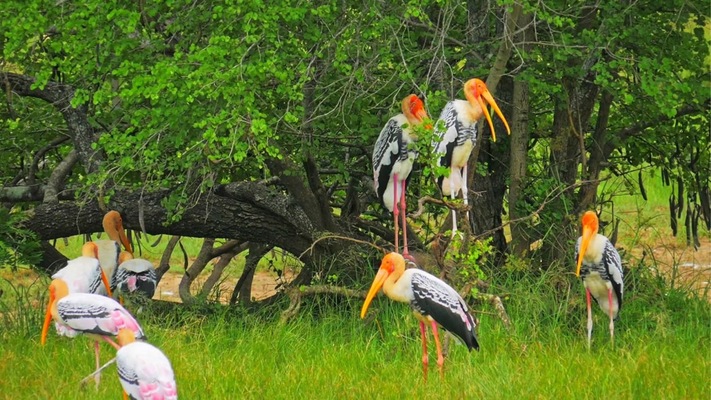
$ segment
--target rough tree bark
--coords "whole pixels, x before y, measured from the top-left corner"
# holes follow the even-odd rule
[[[510,154],[510,180],[508,200],[509,206],[509,220],[514,221],[523,216],[519,211],[516,206],[522,196],[527,174],[529,130],[529,92],[528,83],[518,75],[514,80],[513,97],[513,111],[511,123]],[[519,257],[523,257],[530,247],[530,241],[522,222],[512,222],[511,233],[510,252]],[[519,47],[524,52],[528,51],[534,38],[533,30],[532,17],[531,13],[523,13],[519,16],[518,27],[520,31],[515,40],[520,43]]]

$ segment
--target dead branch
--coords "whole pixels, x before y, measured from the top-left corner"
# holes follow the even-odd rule
[[[169,241],[164,251],[162,256],[158,267],[156,270],[157,278],[157,282],[159,282],[164,274],[169,270],[170,266],[170,259],[173,252],[176,246],[182,237],[173,235]]]
[[[326,285],[314,285],[316,286],[301,287],[293,286],[286,291],[290,299],[290,305],[282,314],[280,320],[282,324],[286,323],[297,314],[300,309],[302,297],[323,294],[329,294],[361,299],[365,299],[366,295],[365,291],[354,290],[343,287]]]

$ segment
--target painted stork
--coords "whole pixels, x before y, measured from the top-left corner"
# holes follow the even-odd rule
[[[115,288],[114,281],[114,277],[118,263],[118,259],[121,249],[121,244],[128,252],[132,253],[132,248],[126,236],[122,222],[122,218],[119,212],[113,210],[105,214],[102,223],[105,232],[109,238],[108,240],[97,240],[93,241],[98,247],[98,256],[100,264],[106,275],[110,280],[113,289]]]
[[[118,349],[120,347],[108,336],[116,336],[120,328],[127,328],[133,331],[139,339],[146,339],[141,327],[132,315],[117,302],[109,297],[87,293],[70,293],[66,282],[61,279],[54,279],[49,286],[49,299],[41,336],[41,345],[45,344],[50,322],[53,318],[58,333],[70,337],[74,337],[81,333],[87,334],[95,340],[94,346],[97,370],[99,366],[99,341],[103,340]],[[97,386],[99,384],[100,376],[98,373],[95,378]]]
[[[121,295],[134,292],[139,293],[148,299],[153,298],[157,284],[157,277],[155,269],[149,260],[138,258],[133,258],[130,252],[122,251],[119,257],[119,264],[114,279],[114,284],[117,292]]]
[[[495,131],[492,120],[486,107],[488,102],[504,123],[506,130],[510,135],[510,128],[499,107],[483,81],[475,78],[468,81],[464,84],[464,93],[467,100],[455,100],[448,102],[438,118],[444,122],[435,124],[435,135],[439,138],[432,143],[436,154],[441,155],[438,161],[438,166],[445,166],[450,168],[449,176],[438,178],[438,184],[444,196],[449,195],[453,200],[462,191],[465,206],[468,205],[468,196],[467,179],[468,173],[467,166],[472,150],[476,144],[478,132],[477,121],[485,116],[491,129],[492,140],[496,141]],[[453,224],[452,233],[455,234],[457,230],[456,213],[452,209]],[[467,222],[469,219],[469,215],[467,210]]]
[[[595,212],[587,211],[582,218],[582,235],[576,243],[576,256],[577,261],[576,276],[581,277],[586,291],[587,315],[587,335],[588,347],[590,347],[592,329],[591,294],[600,307],[609,317],[609,327],[611,340],[614,344],[614,321],[618,316],[622,305],[624,286],[621,258],[614,246],[606,237],[598,233],[598,218]]]
[[[82,247],[82,256],[76,258],[68,261],[67,265],[52,275],[52,279],[61,279],[67,284],[69,293],[86,293],[103,294],[111,296],[110,284],[104,272],[99,265],[98,256],[98,248],[94,242],[87,242]]]
[[[392,300],[409,303],[420,323],[423,353],[422,361],[424,370],[426,375],[428,363],[426,332],[426,324],[429,324],[432,330],[437,351],[437,363],[442,374],[444,361],[437,328],[438,324],[444,329],[459,338],[467,347],[469,351],[473,349],[479,350],[479,345],[475,330],[476,323],[465,302],[462,298],[454,289],[438,278],[422,270],[415,268],[405,269],[405,260],[402,255],[392,252],[385,256],[367,295],[361,311],[361,318],[365,317],[368,308],[373,298],[382,287],[384,293]]]
[[[407,183],[417,152],[412,146],[416,138],[413,127],[422,123],[424,119],[429,118],[424,108],[423,102],[415,95],[411,94],[402,100],[402,113],[395,116],[390,119],[380,133],[375,145],[372,157],[375,190],[383,206],[393,213],[395,232],[395,250],[399,251],[399,238],[398,216],[401,215],[403,230],[403,254],[409,258],[406,222],[406,197],[405,192]]]
[[[136,342],[134,332],[129,329],[120,329],[117,338],[120,347],[116,355],[116,362],[119,379],[122,386],[124,399],[128,398],[138,400],[174,400],[178,398],[174,373],[170,362],[163,352],[154,346],[144,342]]]

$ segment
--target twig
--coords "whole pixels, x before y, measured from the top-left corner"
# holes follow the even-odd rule
[[[281,323],[285,324],[298,313],[301,305],[301,297],[306,296],[320,294],[334,294],[346,297],[352,297],[365,299],[366,295],[366,291],[355,290],[337,286],[325,285],[313,285],[315,286],[301,287],[292,287],[286,291],[290,299],[290,305],[282,314],[280,319]]]
[[[330,239],[339,239],[347,241],[351,241],[357,243],[368,245],[375,248],[379,250],[384,254],[388,254],[388,251],[381,247],[377,245],[367,241],[352,238],[344,236],[336,235],[326,235],[317,239],[305,250],[300,254],[298,258],[301,259],[307,252],[312,252],[314,248],[317,243],[323,240]]]
[[[89,379],[98,374],[107,367],[115,362],[116,362],[116,357],[114,357],[95,371],[90,374],[79,382],[80,386],[85,386]]]

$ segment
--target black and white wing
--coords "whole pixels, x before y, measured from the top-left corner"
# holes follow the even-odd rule
[[[451,166],[453,154],[455,147],[462,145],[467,139],[471,139],[474,145],[476,144],[477,132],[477,124],[475,123],[469,127],[465,127],[461,122],[458,116],[457,101],[455,100],[447,103],[440,115],[435,127],[435,134],[436,138],[433,144],[436,154],[440,155],[438,166]],[[443,177],[439,177],[438,183],[441,187]]]
[[[469,350],[474,349],[478,350],[479,346],[475,331],[476,323],[465,302],[454,289],[438,278],[421,270],[412,270],[411,284],[414,297],[411,303],[412,308],[417,312],[425,316],[429,316],[445,329],[460,338],[467,346]]]
[[[138,258],[124,261],[117,269],[114,281],[118,293],[126,293],[137,292],[142,294],[149,299],[153,297],[157,284],[157,276],[154,267],[150,261]]]
[[[606,240],[605,246],[603,252],[603,256],[602,260],[613,288],[618,300],[619,307],[621,310],[624,289],[622,261],[619,253],[614,246],[609,240]]]
[[[392,117],[386,124],[382,130],[375,144],[372,159],[373,166],[374,186],[378,197],[382,203],[383,196],[388,184],[393,166],[400,156],[402,143],[403,132],[400,119],[396,117]]]
[[[120,328],[127,328],[133,331],[137,339],[145,339],[145,335],[140,326],[133,316],[115,300],[101,295],[82,293],[73,293],[57,301],[57,312],[62,324],[78,332],[96,334],[106,336],[115,336]]]

